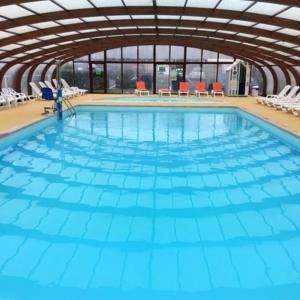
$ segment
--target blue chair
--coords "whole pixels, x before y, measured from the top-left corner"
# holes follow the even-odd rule
[[[42,88],[42,99],[48,101],[53,101],[52,107],[44,107],[44,114],[48,114],[51,109],[53,112],[57,111],[55,100],[56,100],[54,96],[53,91],[49,88]]]

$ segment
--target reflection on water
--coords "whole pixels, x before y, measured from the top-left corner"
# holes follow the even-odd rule
[[[0,298],[9,299],[244,299],[296,299],[300,291],[300,154],[235,113],[125,112],[80,112],[77,117],[49,127],[16,145],[0,150]]]

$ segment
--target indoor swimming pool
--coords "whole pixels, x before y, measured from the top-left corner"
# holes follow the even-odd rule
[[[174,108],[108,108],[81,106],[77,108],[77,116],[59,121],[53,118],[27,128],[1,141],[0,152],[0,299],[61,299],[184,300],[188,299],[231,300],[251,299],[262,300],[298,300],[300,288],[300,142],[294,137],[238,109]]]

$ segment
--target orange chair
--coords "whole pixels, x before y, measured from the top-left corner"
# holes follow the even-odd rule
[[[150,94],[148,89],[147,89],[144,81],[137,81],[136,84],[136,88],[135,92],[137,95],[141,95],[144,94],[148,95]]]
[[[203,82],[200,81],[196,83],[196,85],[195,96],[199,96],[200,97],[202,95],[208,96],[209,94],[208,90],[207,89],[206,84],[207,83]]]
[[[213,85],[212,94],[214,98],[216,94],[217,96],[217,94],[223,96],[224,98],[223,86],[221,82],[214,82]]]
[[[187,82],[180,82],[179,87],[178,95],[181,96],[181,94],[187,94],[185,95],[189,96],[189,83]]]

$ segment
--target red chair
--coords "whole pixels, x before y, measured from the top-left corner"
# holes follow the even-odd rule
[[[147,89],[144,81],[137,81],[136,84],[136,89],[135,91],[137,95],[141,95],[144,94],[148,95],[150,94],[148,89]]]
[[[223,96],[224,98],[223,86],[221,82],[214,82],[213,85],[212,94],[214,98],[216,94],[217,96],[217,94]]]
[[[180,82],[179,87],[178,95],[181,96],[181,94],[187,94],[185,95],[189,96],[189,83],[187,82]]]
[[[196,83],[196,86],[195,95],[200,97],[202,95],[208,96],[209,94],[208,90],[207,89],[206,84],[207,83],[203,82],[200,81]]]

